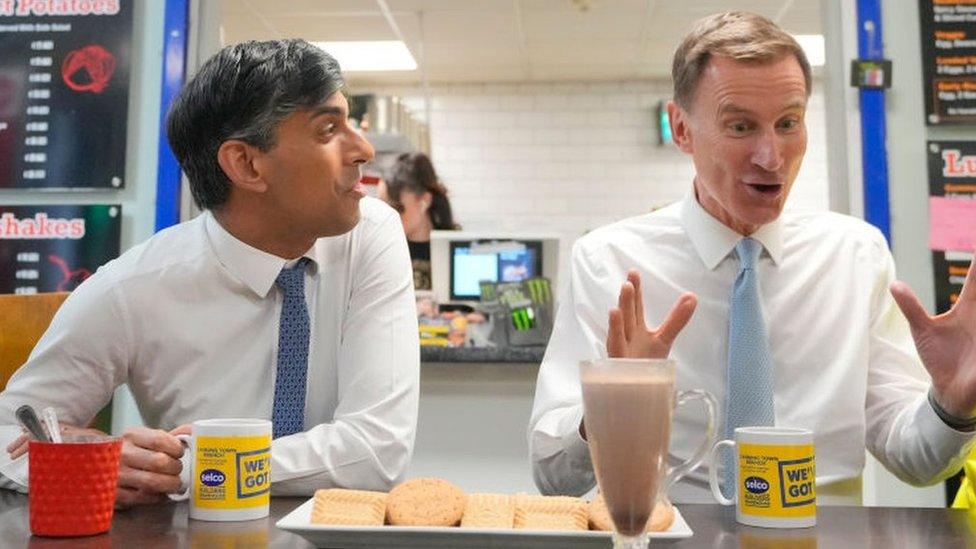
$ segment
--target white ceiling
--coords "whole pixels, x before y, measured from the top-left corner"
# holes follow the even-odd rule
[[[346,74],[352,84],[399,84],[420,82],[424,70],[430,82],[470,82],[646,79],[668,76],[672,51],[694,20],[711,13],[733,9],[757,12],[772,19],[794,34],[820,34],[820,0],[373,0],[290,0],[282,3],[259,0],[222,0],[221,13],[222,41],[227,44],[248,40],[299,37],[311,41],[369,40],[396,40],[398,31],[421,66],[417,71],[394,73],[362,73]],[[388,8],[389,20],[384,14],[384,6]]]

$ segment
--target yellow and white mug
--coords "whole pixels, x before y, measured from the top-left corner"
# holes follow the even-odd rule
[[[271,449],[272,423],[266,420],[252,419],[207,419],[192,423],[192,435],[178,435],[187,447],[188,459],[184,459],[184,469],[181,477],[185,491],[170,498],[177,500],[189,499],[191,519],[216,521],[236,521],[262,518],[269,514],[271,475]]]
[[[723,505],[736,505],[736,519],[742,524],[773,528],[794,528],[815,526],[816,522],[815,456],[812,431],[804,429],[769,427],[741,427],[734,430],[734,440],[724,440],[716,443],[711,452],[709,479],[714,497]],[[732,499],[726,498],[719,489],[718,468],[718,453],[725,446],[731,447],[735,453],[735,493]]]

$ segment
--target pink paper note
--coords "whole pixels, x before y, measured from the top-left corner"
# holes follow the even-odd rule
[[[933,250],[971,252],[976,248],[976,199],[929,197],[929,247]]]

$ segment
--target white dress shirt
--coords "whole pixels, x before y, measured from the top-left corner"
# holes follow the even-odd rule
[[[21,432],[13,412],[27,402],[37,409],[53,405],[64,422],[84,426],[108,402],[117,386],[128,383],[146,426],[168,430],[197,419],[231,417],[271,419],[282,294],[274,282],[287,260],[256,250],[225,231],[210,212],[163,231],[101,268],[69,296],[24,366],[16,372],[0,397],[0,442],[4,447]],[[306,268],[305,288],[311,323],[305,410],[305,431],[272,441],[272,489],[274,494],[309,494],[318,488],[333,486],[385,491],[404,476],[412,454],[418,409],[419,349],[411,264],[398,214],[377,199],[361,200],[361,220],[349,234],[319,239],[305,255],[312,260]],[[27,485],[26,457],[13,461],[2,451],[0,473],[20,486]]]
[[[829,494],[833,484],[840,502],[858,503],[865,447],[898,477],[915,485],[939,481],[958,469],[974,435],[953,430],[938,418],[925,397],[930,381],[918,357],[906,322],[887,289],[895,276],[893,260],[881,233],[861,220],[831,212],[786,213],[751,236],[765,247],[757,267],[758,283],[774,366],[774,407],[777,426],[809,428],[814,432],[818,491]],[[639,270],[648,326],[658,326],[683,291],[698,294],[698,309],[671,349],[677,363],[676,388],[708,390],[717,398],[720,412],[725,406],[730,293],[739,267],[733,248],[742,237],[715,219],[689,194],[683,201],[653,213],[620,221],[584,236],[573,247],[571,276],[540,371],[528,434],[535,481],[542,493],[583,494],[595,485],[588,447],[577,431],[583,414],[578,369],[580,360],[604,357],[609,309],[615,306],[628,269]],[[691,403],[675,412],[669,461],[685,460],[705,436],[704,409]],[[712,501],[707,486],[707,464],[677,486],[671,497],[679,501]]]

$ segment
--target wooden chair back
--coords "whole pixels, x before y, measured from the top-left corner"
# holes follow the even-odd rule
[[[67,292],[21,295],[0,295],[0,391],[4,388],[16,369],[25,363],[30,353],[49,325],[54,315],[69,294]]]

